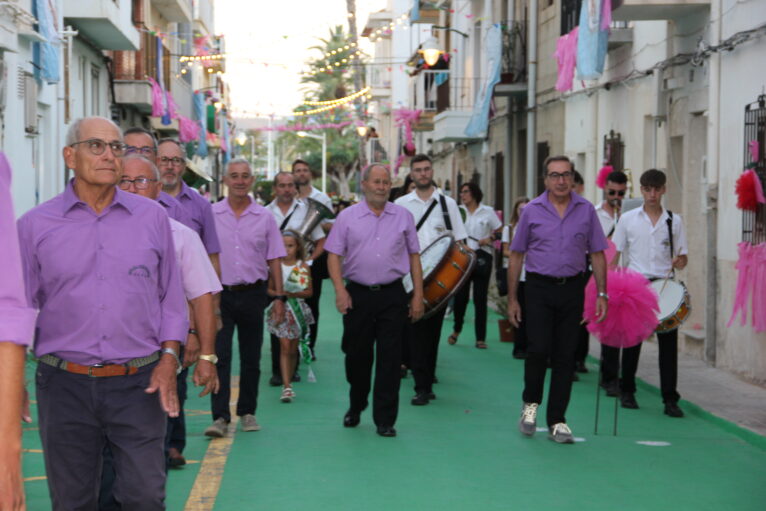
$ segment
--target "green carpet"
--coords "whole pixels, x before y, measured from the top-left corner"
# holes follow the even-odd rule
[[[596,375],[593,369],[574,385],[567,421],[580,441],[574,445],[556,445],[542,431],[532,439],[522,437],[517,430],[524,364],[510,357],[511,345],[498,343],[497,317],[490,315],[488,350],[474,349],[470,305],[466,328],[457,345],[441,344],[437,372],[440,382],[434,389],[439,399],[424,407],[411,407],[412,377],[403,380],[397,439],[377,437],[368,408],[356,430],[341,426],[348,403],[340,341],[342,327],[330,285],[326,284],[315,369],[317,383],[308,383],[304,366],[302,382],[295,385],[297,399],[291,404],[279,403],[279,389],[266,385],[270,372],[268,340],[264,348],[262,381],[257,418],[263,429],[254,433],[236,433],[218,494],[214,497],[216,510],[264,509],[269,510],[464,510],[468,509],[645,510],[764,510],[766,451],[732,431],[733,426],[708,419],[704,413],[691,413],[681,420],[664,417],[659,395],[642,386],[636,395],[641,410],[619,410],[619,436],[611,436],[613,399],[602,398],[600,435],[593,435]],[[210,422],[209,401],[193,395],[187,403],[188,446],[185,454],[191,462],[203,460],[209,442],[201,433]],[[168,509],[182,511],[201,465],[192,462],[183,469],[171,471],[168,484]],[[29,510],[51,509],[44,479],[27,482]],[[41,453],[25,453],[25,477],[44,476]],[[25,431],[25,448],[40,449],[38,431]],[[442,338],[449,336],[451,321],[447,318]],[[662,442],[670,445],[646,445],[637,442]]]

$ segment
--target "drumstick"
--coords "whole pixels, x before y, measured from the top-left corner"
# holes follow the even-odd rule
[[[674,270],[673,265],[673,261],[675,257],[675,256],[672,252],[671,254],[672,258],[671,259],[671,268],[664,280],[663,286],[661,288],[658,294],[662,294],[669,280],[671,275],[672,275]]]

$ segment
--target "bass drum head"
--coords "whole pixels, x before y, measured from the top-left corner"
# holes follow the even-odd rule
[[[433,242],[424,250],[420,254],[423,277],[424,283],[433,274],[444,257],[449,250],[453,243],[453,238],[449,233],[438,238]],[[407,273],[403,278],[403,284],[406,292],[410,294],[413,290],[411,273]]]
[[[684,302],[685,294],[685,289],[683,285],[677,282],[667,279],[660,279],[652,282],[651,286],[658,295],[659,311],[657,315],[659,321],[661,322],[674,314]]]

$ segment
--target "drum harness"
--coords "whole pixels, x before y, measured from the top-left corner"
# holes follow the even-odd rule
[[[439,202],[441,206],[442,212],[443,217],[446,229],[451,232],[453,231],[451,221],[448,212],[446,202],[443,195],[439,194]],[[437,204],[437,200],[434,200],[421,218],[416,226],[416,230],[418,232],[428,218],[430,214]]]

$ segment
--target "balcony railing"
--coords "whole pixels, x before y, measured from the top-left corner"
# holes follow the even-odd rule
[[[512,22],[502,22],[502,56],[501,83],[505,84],[520,83],[526,82],[527,78],[527,21],[514,21]]]
[[[141,48],[137,51],[114,51],[114,76],[116,80],[125,80],[142,81],[149,77],[158,80],[157,57],[157,37],[152,35],[148,32],[141,32]],[[162,67],[162,84],[166,90],[170,90],[170,50],[163,45]]]
[[[411,103],[415,109],[421,110],[425,112],[437,112],[439,103],[439,87],[448,81],[449,77],[449,70],[423,70],[416,75],[412,83],[411,98]]]
[[[447,76],[446,80],[437,87],[437,114],[449,110],[458,110],[463,111],[472,109],[474,105],[474,99],[481,80],[474,78]]]
[[[367,67],[368,85],[374,89],[387,89],[391,87],[391,72],[383,66],[378,66],[372,65]]]

